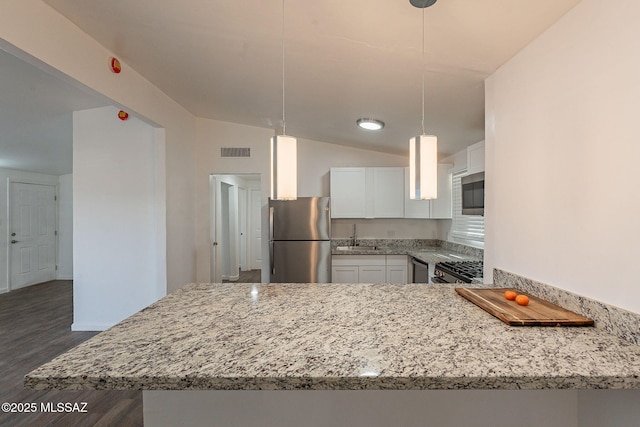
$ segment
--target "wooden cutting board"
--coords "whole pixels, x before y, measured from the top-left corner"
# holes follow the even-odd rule
[[[455,288],[457,293],[511,326],[592,326],[595,321],[534,296],[509,288]],[[530,302],[527,306],[522,306],[513,301],[508,300],[503,296],[506,290],[510,290],[529,296]]]

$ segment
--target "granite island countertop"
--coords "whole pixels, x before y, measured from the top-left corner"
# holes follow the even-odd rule
[[[593,327],[510,327],[456,294],[453,285],[337,284],[193,284],[180,289],[120,323],[31,372],[25,378],[25,387],[35,389],[253,390],[474,389],[538,389],[599,388],[620,389],[640,388],[640,347]]]

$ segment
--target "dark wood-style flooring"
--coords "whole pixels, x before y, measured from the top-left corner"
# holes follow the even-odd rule
[[[38,411],[34,413],[0,413],[0,426],[24,427],[55,426],[119,426],[143,426],[142,391],[36,391],[23,389],[23,376],[58,355],[92,337],[97,332],[72,332],[70,328],[73,321],[73,306],[72,281],[53,281],[20,289],[0,295],[0,403],[36,403]],[[40,411],[41,403],[60,403],[77,403],[86,402],[88,413],[44,413]],[[261,270],[240,271],[240,279],[234,283],[261,283]]]
[[[0,403],[37,403],[37,413],[0,413],[0,426],[27,426],[31,427],[48,426],[123,426],[143,426],[142,391],[36,391],[23,389],[23,376],[40,365],[49,361],[59,354],[92,337],[96,332],[71,332],[72,314],[72,281],[52,281],[0,295]],[[39,411],[41,402],[48,403],[68,402],[73,403],[87,402],[87,413],[43,413]]]

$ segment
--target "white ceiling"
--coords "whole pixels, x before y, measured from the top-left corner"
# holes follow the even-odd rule
[[[422,11],[411,6],[408,0],[285,0],[285,89],[287,134],[298,137],[401,154],[407,154],[408,138],[421,133]],[[186,0],[167,2],[152,0],[43,0],[117,55],[126,66],[134,68],[196,116],[282,130],[282,0]],[[484,79],[579,2],[572,0],[441,0],[425,10],[426,74],[426,132],[438,135],[440,156],[450,155],[484,138]],[[385,130],[375,133],[356,128],[355,121],[362,116],[376,117],[386,122]],[[16,140],[25,141],[27,132],[15,132]]]
[[[0,49],[0,167],[56,175],[72,173],[72,111],[107,105],[105,101],[87,93],[32,65]]]

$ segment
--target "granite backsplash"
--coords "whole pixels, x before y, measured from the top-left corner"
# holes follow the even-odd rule
[[[446,241],[435,239],[358,239],[357,244],[361,246],[374,246],[388,248],[405,248],[409,250],[414,250],[426,247],[439,247],[467,255],[482,259],[484,251],[481,249]],[[332,248],[339,246],[348,246],[353,244],[352,239],[332,239]]]
[[[553,286],[498,269],[494,269],[494,286],[501,287],[515,288],[553,303],[594,320],[595,326],[634,344],[640,344],[640,314],[632,312],[579,295]]]

